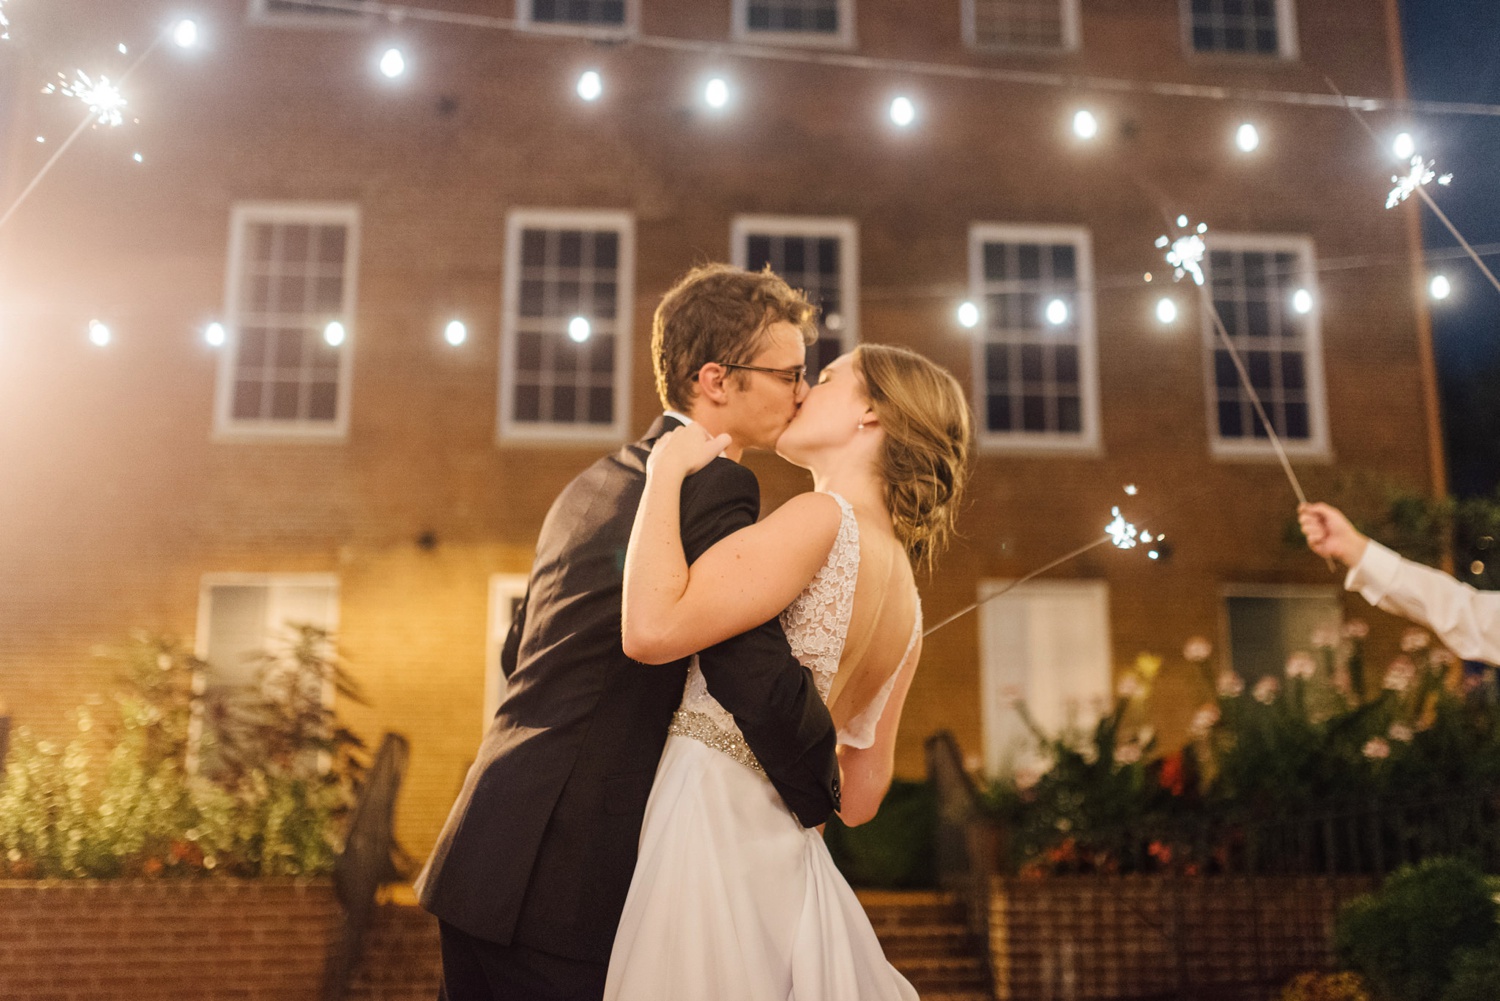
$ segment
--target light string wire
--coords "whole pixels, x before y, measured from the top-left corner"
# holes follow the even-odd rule
[[[1420,184],[1415,187],[1415,191],[1457,240],[1467,254],[1498,292],[1500,292],[1500,281],[1449,218],[1426,190],[1426,186]],[[1384,148],[1384,144],[1366,119],[1358,104],[1359,99],[1346,97],[1331,77],[1325,76],[1325,80],[1335,96],[1343,102],[1345,107],[1375,143],[1377,147]]]
[[[517,34],[728,57],[801,63],[842,68],[1100,92],[1133,93],[1223,101],[1280,104],[1309,107],[1344,108],[1352,102],[1364,111],[1393,111],[1431,114],[1500,117],[1500,104],[1363,97],[1346,98],[1325,93],[1227,87],[1028,70],[1008,69],[779,47],[748,42],[714,41],[613,31],[607,25],[598,35],[581,35],[577,26],[554,26],[498,16],[461,13],[371,0],[304,0],[301,6],[384,17],[394,23],[416,20],[512,32]]]
[[[17,211],[66,152],[98,117],[98,113],[92,109],[87,110],[81,122],[45,163],[0,217],[0,231],[4,228]],[[123,88],[130,78],[154,53],[168,36],[169,28],[159,33],[155,39],[135,60],[120,77],[117,86]]]

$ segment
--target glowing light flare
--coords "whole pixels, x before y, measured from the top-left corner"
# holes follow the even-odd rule
[[[378,64],[380,72],[389,79],[394,79],[400,77],[406,72],[407,66],[406,59],[403,52],[399,48],[391,47],[385,50],[380,59]]]
[[[1079,139],[1090,140],[1096,138],[1099,132],[1099,123],[1097,117],[1091,112],[1085,109],[1076,112],[1073,118],[1072,127],[1074,133]]]
[[[1138,493],[1138,487],[1134,484],[1128,484],[1123,488],[1126,496],[1136,496]]]
[[[957,318],[960,325],[969,329],[977,327],[981,318],[979,307],[971,301],[965,301],[958,307]]]
[[[1254,152],[1259,146],[1261,142],[1260,132],[1254,124],[1246,122],[1240,125],[1236,131],[1235,142],[1239,150],[1246,153]]]
[[[1120,549],[1125,550],[1137,547],[1139,534],[1136,527],[1125,520],[1118,506],[1112,508],[1113,520],[1105,527],[1105,531],[1113,545]]]
[[[1165,235],[1159,237],[1155,243],[1158,248],[1167,249],[1166,260],[1173,266],[1175,278],[1180,281],[1185,275],[1190,275],[1198,286],[1205,285],[1205,277],[1202,265],[1207,249],[1203,237],[1209,227],[1201,223],[1187,235],[1174,239]],[[1179,228],[1186,229],[1190,226],[1186,216],[1179,216],[1177,222]]]
[[[88,326],[88,335],[90,342],[99,347],[107,346],[112,341],[112,334],[108,326],[96,319],[92,319]]]
[[[49,84],[42,90],[46,93],[57,93],[78,99],[88,106],[90,114],[96,119],[97,124],[116,127],[124,123],[122,110],[127,103],[119,88],[103,75],[96,81],[80,69],[71,83],[59,72],[62,84]]]
[[[1170,298],[1163,298],[1158,301],[1155,311],[1157,320],[1164,325],[1169,325],[1175,323],[1179,314],[1176,302]]]
[[[1434,300],[1445,300],[1451,295],[1452,289],[1450,280],[1444,275],[1439,274],[1432,277],[1429,286],[1429,291]]]
[[[1070,313],[1067,303],[1060,299],[1052,299],[1045,308],[1045,318],[1051,326],[1060,326],[1066,323],[1069,317]]]
[[[892,123],[899,127],[904,128],[911,126],[916,120],[916,108],[911,99],[905,96],[899,96],[893,99],[889,107],[889,116]]]
[[[1314,305],[1314,300],[1311,292],[1306,289],[1299,289],[1294,294],[1292,298],[1292,306],[1295,312],[1302,315],[1306,315],[1312,312]]]
[[[347,335],[346,327],[339,321],[331,321],[326,326],[323,333],[324,340],[329,346],[338,347],[345,342]]]
[[[714,77],[708,81],[705,86],[703,95],[704,101],[709,107],[716,110],[723,109],[729,103],[730,91],[727,81],[720,77]]]
[[[589,70],[582,73],[577,82],[576,91],[579,97],[586,102],[592,102],[597,100],[602,96],[603,88],[602,75],[594,70]]]
[[[1404,161],[1414,156],[1416,150],[1414,138],[1410,133],[1402,132],[1395,137],[1393,148],[1396,157]]]
[[[190,19],[182,19],[175,24],[172,31],[172,41],[180,48],[190,48],[195,46],[199,39],[199,30],[196,22]]]
[[[575,316],[570,320],[567,330],[568,336],[574,343],[581,344],[587,342],[592,334],[592,328],[588,319],[581,316]]]
[[[446,342],[455,347],[464,343],[468,337],[467,326],[461,321],[456,319],[449,322],[446,326],[444,335]]]
[[[204,329],[204,338],[207,344],[212,347],[221,347],[226,341],[226,330],[222,323],[216,322],[212,322]]]
[[[133,154],[132,159],[137,163],[143,163],[143,154],[137,152]]]
[[[1421,156],[1412,156],[1411,161],[1411,170],[1405,175],[1392,175],[1392,181],[1395,185],[1387,197],[1386,208],[1391,209],[1405,201],[1420,188],[1429,184],[1435,179],[1439,185],[1447,186],[1453,181],[1452,173],[1439,176],[1434,171],[1432,162],[1424,160]]]

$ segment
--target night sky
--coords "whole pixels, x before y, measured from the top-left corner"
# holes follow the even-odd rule
[[[1433,303],[1435,345],[1441,380],[1452,489],[1463,496],[1490,493],[1500,487],[1500,295],[1469,260],[1433,262],[1431,267],[1451,277],[1455,291],[1449,300]],[[1495,0],[1402,0],[1409,79],[1413,98],[1500,104],[1500,3]],[[1437,161],[1439,171],[1456,174],[1452,188],[1433,188],[1434,197],[1472,245],[1500,244],[1500,117],[1424,116],[1412,128],[1420,151]],[[1457,247],[1457,243],[1433,214],[1423,209],[1425,241],[1429,252]],[[1485,255],[1491,270],[1500,272],[1500,251]]]

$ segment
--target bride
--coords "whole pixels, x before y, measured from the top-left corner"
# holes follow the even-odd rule
[[[626,558],[622,625],[625,654],[648,665],[675,661],[779,616],[795,655],[810,670],[838,728],[843,822],[856,825],[872,819],[890,785],[899,717],[919,660],[922,618],[912,565],[928,566],[951,532],[971,449],[970,419],[962,389],[949,373],[912,351],[867,344],[829,364],[777,444],[778,454],[813,473],[814,490],[794,497],[766,519],[722,540],[689,568],[680,541],[678,511],[682,481],[729,445],[692,424],[668,434],[654,447]],[[740,999],[747,1001],[837,1001],[916,998],[916,992],[886,961],[864,910],[834,865],[818,831],[804,829],[776,794],[726,712],[710,697],[695,664],[655,777],[642,829],[638,860],[610,960],[605,998],[629,1001]]]

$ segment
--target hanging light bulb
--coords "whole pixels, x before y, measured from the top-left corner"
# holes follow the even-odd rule
[[[1438,300],[1445,300],[1450,296],[1452,289],[1450,280],[1444,275],[1440,274],[1433,276],[1430,282],[1430,293],[1433,299]]]
[[[1243,152],[1247,153],[1252,152],[1259,147],[1261,139],[1258,129],[1254,124],[1246,122],[1240,125],[1236,133],[1236,145]]]
[[[1396,136],[1392,147],[1396,157],[1401,160],[1408,160],[1415,155],[1416,148],[1414,138],[1410,133],[1402,132]]]
[[[1067,322],[1070,313],[1067,303],[1061,299],[1053,299],[1047,305],[1045,311],[1045,317],[1048,323],[1054,326],[1059,326]]]
[[[590,102],[596,101],[601,97],[603,89],[602,78],[599,72],[589,69],[580,76],[576,86],[576,91],[579,97],[585,101]]]
[[[1163,298],[1158,301],[1155,312],[1158,320],[1162,325],[1170,325],[1176,322],[1179,314],[1177,305],[1172,298]]]
[[[379,63],[380,72],[389,79],[395,79],[406,73],[407,65],[405,57],[400,48],[390,47],[382,54]]]
[[[450,345],[459,346],[467,340],[467,327],[462,321],[455,319],[448,323],[445,329],[445,339]]]
[[[977,327],[980,321],[980,311],[977,305],[971,301],[965,301],[958,307],[957,314],[958,321],[963,327],[971,329]]]
[[[172,40],[179,48],[193,48],[199,40],[199,30],[196,22],[190,19],[182,19],[176,23],[172,30]]]
[[[714,77],[706,83],[704,91],[704,101],[711,108],[718,110],[727,106],[730,96],[729,87],[727,81],[720,77]]]
[[[575,316],[569,323],[567,331],[569,337],[573,342],[581,344],[589,340],[592,332],[591,325],[587,318],[580,316]]]
[[[347,333],[345,326],[340,321],[331,321],[326,326],[323,333],[325,342],[332,347],[337,347],[343,344],[346,339]]]
[[[898,96],[892,100],[889,109],[890,120],[898,127],[905,128],[913,124],[916,118],[916,108],[911,99],[905,96]]]
[[[207,344],[213,347],[222,347],[226,340],[226,331],[223,325],[218,322],[213,322],[206,327],[204,333],[204,338]]]
[[[1305,315],[1311,313],[1314,305],[1313,297],[1310,291],[1306,289],[1299,289],[1294,293],[1292,301],[1293,308],[1298,314]]]
[[[1099,134],[1099,121],[1091,111],[1084,109],[1076,112],[1073,119],[1073,132],[1079,139],[1092,140]]]
[[[99,347],[107,346],[112,341],[112,333],[106,325],[95,318],[88,324],[88,334],[90,342]]]

